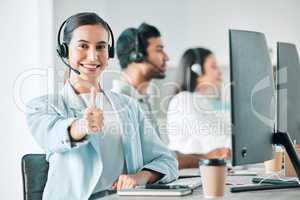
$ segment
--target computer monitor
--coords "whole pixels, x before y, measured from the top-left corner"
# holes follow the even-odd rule
[[[276,115],[276,103],[274,81],[272,67],[264,34],[257,32],[234,30],[229,30],[230,64],[231,94],[231,115],[233,127],[232,128],[232,146],[233,158],[232,162],[233,166],[239,165],[259,163],[272,158],[272,144],[283,145],[289,156],[298,177],[300,180],[300,163],[288,132],[282,132],[277,130],[275,117]],[[300,187],[299,184],[286,186],[286,184],[278,186],[268,185],[231,187],[231,192],[237,192],[258,190],[271,189],[280,189],[289,187]]]
[[[300,66],[298,54],[296,46],[294,44],[279,42],[277,44],[277,81],[278,85],[277,110],[277,129],[282,132],[288,132],[292,140],[299,144],[300,142],[300,86],[300,78],[299,80],[300,72]]]
[[[275,90],[271,63],[265,37],[263,33],[235,30],[229,30],[230,52],[230,68],[231,90],[231,113],[233,126],[232,131],[233,157],[232,162],[233,166],[238,165],[260,163],[266,160],[272,159],[272,138],[275,121]]]

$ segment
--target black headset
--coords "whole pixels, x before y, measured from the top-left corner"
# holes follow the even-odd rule
[[[61,43],[60,39],[61,33],[62,30],[64,26],[69,20],[72,16],[68,18],[67,18],[62,24],[59,29],[57,37],[57,46],[56,50],[58,55],[61,59],[64,64],[72,70],[79,75],[81,73],[76,69],[75,69],[68,64],[64,59],[64,58],[68,58],[68,45],[64,42]],[[114,50],[114,38],[113,33],[111,28],[108,24],[108,23],[104,21],[105,23],[105,25],[109,31],[111,38],[111,44],[112,45],[108,44],[108,50],[109,58],[114,58],[115,51]]]
[[[144,61],[144,55],[140,50],[140,46],[139,39],[140,39],[139,35],[139,31],[138,29],[134,29],[134,51],[131,52],[129,56],[129,61],[134,62],[140,63],[140,62]]]

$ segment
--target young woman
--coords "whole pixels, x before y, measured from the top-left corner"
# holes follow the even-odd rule
[[[68,18],[61,26],[61,31],[64,25],[63,41],[60,45],[60,30],[58,35],[58,53],[70,68],[69,76],[60,94],[43,96],[32,100],[28,105],[27,117],[29,126],[34,137],[41,147],[45,150],[49,164],[48,178],[43,195],[43,199],[51,200],[58,199],[87,199],[93,194],[105,195],[107,190],[130,188],[148,183],[161,182],[169,182],[177,178],[177,162],[168,149],[164,147],[154,130],[142,113],[140,108],[134,100],[112,92],[102,90],[99,80],[99,76],[108,64],[108,58],[113,56],[113,41],[110,47],[109,40],[113,40],[113,35],[107,23],[94,13],[79,13]]]
[[[195,48],[193,49],[188,49],[183,55],[180,62],[183,69],[184,78],[183,79],[182,91],[180,93],[173,97],[169,105],[167,117],[168,128],[167,130],[170,149],[182,152],[187,154],[194,153],[201,153],[214,152],[215,149],[219,149],[222,153],[215,154],[217,158],[218,156],[229,158],[230,154],[230,116],[229,107],[221,101],[220,95],[221,77],[221,73],[214,55],[210,50],[203,48]]]

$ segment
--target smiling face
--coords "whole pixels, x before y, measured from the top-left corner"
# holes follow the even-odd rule
[[[71,66],[76,69],[80,72],[79,78],[90,82],[94,82],[105,68],[108,62],[108,32],[103,26],[99,25],[84,25],[75,29],[72,34],[72,38],[69,45],[69,49],[68,61]],[[74,75],[74,73],[71,74]]]

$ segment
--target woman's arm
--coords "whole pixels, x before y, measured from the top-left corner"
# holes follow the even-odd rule
[[[77,147],[86,142],[86,139],[79,142],[72,142],[69,132],[69,128],[71,125],[77,118],[72,117],[68,116],[67,111],[63,107],[59,107],[52,104],[48,99],[53,99],[48,96],[43,96],[30,101],[27,105],[26,117],[28,126],[33,136],[39,145],[44,149],[46,153],[59,152],[67,151],[72,148]],[[63,105],[62,100],[57,98],[52,102],[60,102],[56,105]]]
[[[230,159],[231,155],[231,150],[228,148],[218,148],[204,154],[184,154],[177,151],[175,151],[179,165],[179,169],[190,168],[198,168],[199,166],[199,160],[206,159],[219,158]]]
[[[144,114],[142,110],[137,103],[137,119],[139,124],[139,128],[141,143],[144,166],[142,170],[146,169],[151,170],[161,175],[159,176],[155,176],[156,180],[152,181],[154,182],[158,181],[164,183],[170,182],[174,180],[178,177],[178,163],[173,152],[171,152],[161,140],[158,136],[159,135],[156,130],[152,125],[150,121]]]
[[[80,141],[85,138],[86,134],[87,136],[87,131],[85,125],[86,127],[84,120],[82,119],[76,119],[78,120],[74,120],[68,128],[68,132],[70,137],[72,141]]]

